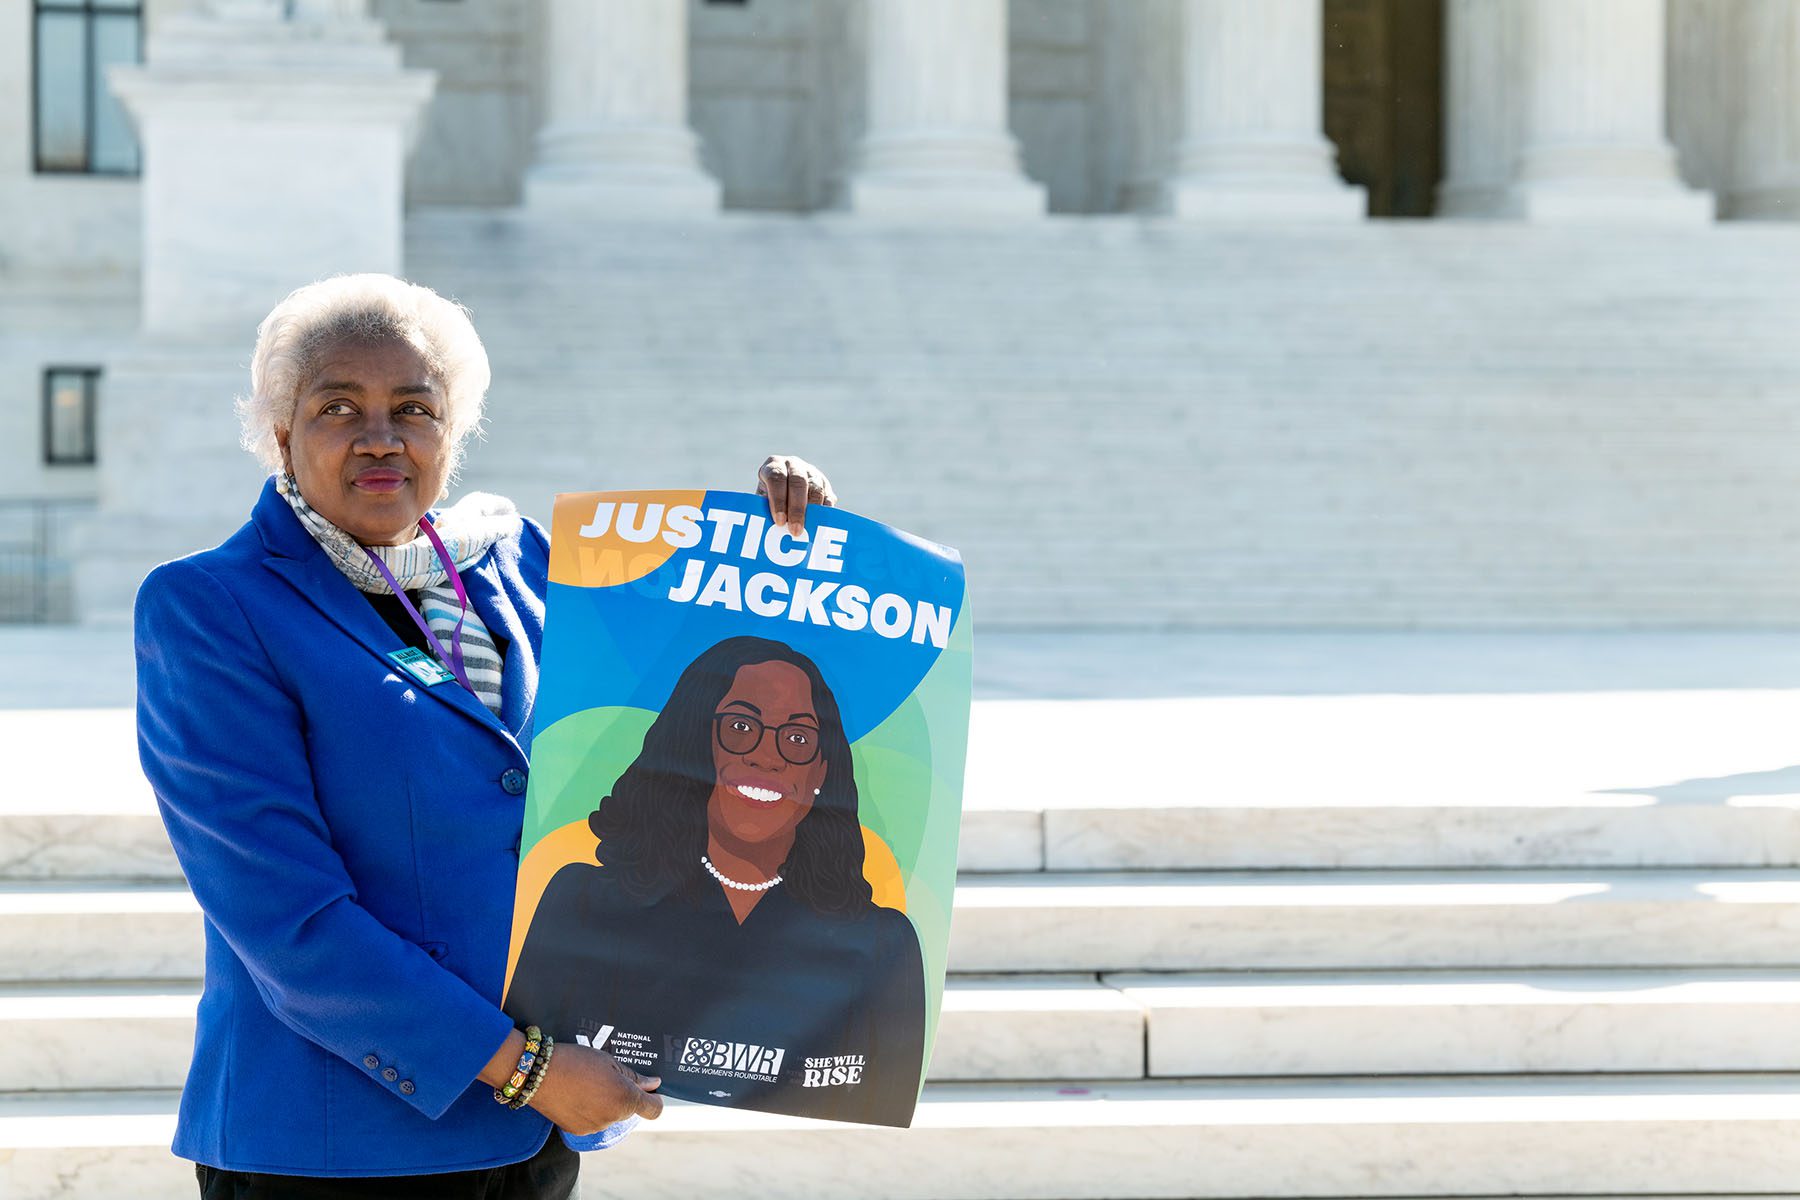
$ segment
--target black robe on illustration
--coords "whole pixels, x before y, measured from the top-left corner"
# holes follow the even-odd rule
[[[817,914],[778,885],[762,897],[740,927],[719,885],[703,874],[650,899],[632,897],[602,865],[570,864],[554,875],[535,913],[503,1007],[520,1025],[537,1024],[561,1042],[583,1037],[643,1073],[660,1075],[663,1095],[729,1106],[837,1120],[908,1126],[921,1082],[925,1004],[922,956],[914,927],[903,913],[873,905],[858,915]]]

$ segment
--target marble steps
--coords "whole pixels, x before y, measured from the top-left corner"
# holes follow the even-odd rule
[[[190,980],[204,973],[203,935],[199,907],[183,882],[28,880],[0,882],[0,982],[139,980]]]
[[[1100,977],[1145,1017],[1147,1077],[1600,1074],[1747,1071],[1800,1072],[1800,970],[1619,970],[1118,974]]]
[[[199,981],[56,982],[0,984],[0,1093],[33,1090],[119,1090],[179,1088],[185,1078],[193,1043]],[[1144,1077],[1144,1013],[1136,1003],[1091,976],[950,977],[930,1076],[931,1080],[1118,1080]]]
[[[963,815],[959,865],[965,872],[1192,871],[1271,869],[1464,869],[1677,867],[1800,867],[1800,807],[1779,802],[1753,806],[1724,800],[1681,804],[1646,803],[1642,797],[1585,797],[1558,804],[1361,799],[1343,803],[1285,790],[1241,799],[1174,799],[1157,805],[1104,802],[1034,792],[1027,800],[998,786],[971,799]],[[140,797],[96,788],[101,798],[78,803],[0,803],[0,880],[180,880],[182,876],[153,804],[140,780]]]
[[[964,876],[958,883],[950,948],[951,966],[962,971],[1121,971],[1800,966],[1800,872],[1765,870],[1632,870],[1538,871],[1335,871],[1070,873]]]
[[[1800,872],[1768,870],[1632,870],[1539,871],[1101,872],[964,875],[957,887],[949,962],[956,972],[1058,972],[1606,967],[1800,966]],[[0,980],[192,979],[202,972],[199,911],[191,895],[178,883],[0,882]]]
[[[1559,867],[1800,867],[1800,806],[1778,801],[1756,806],[1725,800],[1678,804],[1657,804],[1642,796],[1572,795],[1557,803],[1516,803],[1487,799],[1368,797],[1340,798],[1274,786],[1261,794],[1204,799],[1176,796],[1162,803],[1078,800],[1035,792],[1017,808],[1004,808],[1001,795],[965,812],[961,867],[966,871],[1049,871],[1330,869],[1520,869]]]
[[[1118,1081],[1145,1078],[1800,1071],[1800,971],[1613,971],[1577,972],[1213,973],[1088,976],[950,976],[929,1078],[933,1081]],[[112,983],[0,985],[0,1090],[130,1090],[180,1087],[192,1047],[197,981],[121,981]]]
[[[1719,779],[1720,765],[1777,753],[1795,715],[1789,703],[1697,694],[1604,703],[1583,697],[1361,697],[1352,705],[1332,697],[1058,702],[1051,711],[1096,735],[1091,746],[1045,754],[1044,702],[989,699],[974,705],[961,852],[965,872],[1036,871],[1323,869],[1724,868],[1800,866],[1800,805],[1778,773]],[[11,712],[0,725],[0,756],[19,765],[0,798],[0,879],[180,879],[137,760],[131,710]],[[1202,776],[1173,748],[1116,763],[1102,752],[1109,741],[1155,732],[1155,744],[1171,746],[1191,722],[1218,731]],[[1733,712],[1729,752],[1647,755],[1643,729],[1666,744],[1722,703]],[[1493,760],[1489,738],[1494,728],[1538,749],[1529,761]],[[1600,731],[1574,746],[1565,731],[1596,720],[1637,728],[1635,739]],[[1310,757],[1291,754],[1295,738],[1319,749]],[[1415,745],[1396,730],[1425,730]]]
[[[622,1145],[585,1163],[583,1197],[690,1200],[730,1179],[733,1192],[781,1200],[855,1194],[891,1200],[1019,1200],[1025,1198],[1459,1197],[1789,1194],[1800,1175],[1800,1077],[1720,1074],[1696,1076],[1168,1081],[1085,1085],[949,1084],[928,1086],[911,1130],[848,1126],[677,1104]],[[16,1200],[131,1197],[135,1200],[185,1200],[193,1194],[192,1168],[167,1154],[176,1098],[173,1091],[0,1096],[0,1195]]]
[[[1736,303],[1782,291],[1786,281],[1769,252],[1788,248],[1778,235],[1714,228],[1688,242],[1624,233],[1600,240],[1571,238],[1568,230],[1459,229],[1454,222],[1377,222],[1325,231],[1283,226],[1236,231],[1230,246],[1180,223],[1090,214],[1011,228],[941,227],[926,230],[837,225],[830,214],[800,216],[730,213],[704,227],[640,231],[597,220],[558,221],[510,209],[462,210],[418,209],[407,216],[407,269],[416,278],[431,273],[487,276],[495,286],[477,317],[484,329],[562,287],[577,292],[589,305],[645,303],[630,286],[635,272],[678,276],[670,287],[697,286],[708,279],[731,288],[760,281],[767,271],[745,271],[745,265],[833,253],[831,274],[790,271],[787,287],[837,295],[877,276],[895,293],[866,301],[903,305],[951,272],[903,271],[908,262],[963,265],[972,307],[995,299],[996,264],[1051,276],[1063,283],[1062,296],[1081,299],[1122,282],[1162,285],[1151,298],[1138,292],[1117,298],[1147,308],[1178,295],[1215,293],[1223,277],[1244,296],[1281,295],[1299,273],[1338,296],[1411,309],[1417,317],[1445,320],[1460,314],[1417,311],[1418,260],[1396,250],[1413,249],[1420,255],[1456,255],[1457,272],[1431,278],[1445,296],[1487,291],[1513,281],[1522,311],[1531,299],[1591,287],[1581,271],[1531,273],[1545,261],[1612,264],[1651,277],[1681,279],[1694,265],[1723,257],[1742,270],[1738,287],[1717,298]],[[1583,311],[1581,324],[1628,333],[1630,324],[1612,310]],[[1007,290],[1008,297],[1034,305],[1058,299]],[[995,310],[990,319],[1002,327],[1016,314]],[[728,303],[718,289],[695,302]],[[1572,333],[1559,326],[1547,339],[1559,343]],[[1702,311],[1693,318],[1704,325],[1718,316]],[[1077,265],[1087,269],[1078,277],[1061,273]],[[976,256],[985,272],[967,269]],[[1510,311],[1480,312],[1492,320]],[[774,323],[784,314],[757,314]]]
[[[117,807],[114,811],[86,811],[62,805],[51,811],[20,811],[14,807],[0,812],[0,880],[92,880],[101,886],[106,880],[181,881],[183,876],[153,803],[146,794],[145,803],[134,808]]]
[[[0,983],[0,1094],[6,1092],[180,1088],[192,1053],[196,1009],[201,989],[197,981],[167,980],[70,983]]]
[[[1302,626],[1355,622],[1401,627],[1779,624],[1796,607],[1791,575],[1767,564],[1795,539],[1733,516],[1755,507],[1742,480],[1720,480],[1717,461],[1751,462],[1746,478],[1780,477],[1774,458],[1800,346],[1780,317],[1793,306],[1785,231],[1712,228],[1691,239],[1617,229],[1598,239],[1544,228],[1430,228],[1455,222],[1376,222],[1323,234],[1282,226],[1221,240],[1180,224],[1115,216],[1043,221],[1031,230],[887,230],[818,218],[730,215],[693,230],[643,230],[490,211],[408,216],[407,272],[470,303],[495,364],[494,410],[532,413],[530,422],[498,422],[467,476],[541,514],[553,487],[580,487],[623,436],[631,466],[617,484],[730,479],[759,412],[789,413],[854,507],[959,547],[982,582],[982,621],[1000,625]],[[1062,504],[1064,464],[1077,457],[1105,464],[1146,511],[1188,513],[1175,527],[1120,525],[1105,506]],[[664,411],[675,400],[690,418],[681,440],[621,434],[617,414]],[[922,488],[892,448],[929,446],[938,489]],[[1538,505],[1504,505],[1530,479]],[[1195,507],[1183,488],[1198,479],[1213,502]],[[1732,539],[1717,530],[1743,527],[1767,536]],[[1645,496],[1667,509],[1646,523]]]

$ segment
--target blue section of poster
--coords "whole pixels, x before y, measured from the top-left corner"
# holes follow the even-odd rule
[[[806,543],[770,531],[767,500],[743,493],[707,492],[698,508],[706,515],[695,545],[674,548],[664,564],[639,579],[605,588],[551,581],[546,659],[562,644],[580,645],[583,670],[545,669],[535,719],[540,728],[580,710],[612,705],[659,709],[684,664],[668,653],[671,645],[704,646],[742,633],[781,641],[812,657],[828,678],[858,681],[839,697],[847,734],[853,742],[889,716],[914,691],[945,645],[963,599],[964,579],[956,552],[840,509],[815,510]],[[660,541],[671,504],[595,499],[595,507],[610,504],[614,533],[657,526]]]

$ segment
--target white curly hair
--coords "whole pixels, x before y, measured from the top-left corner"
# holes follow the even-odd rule
[[[337,275],[296,289],[287,295],[260,324],[251,366],[251,393],[237,401],[243,445],[273,472],[281,473],[284,465],[276,432],[291,430],[297,398],[317,372],[323,353],[341,339],[362,342],[404,341],[420,354],[443,392],[450,453],[449,478],[454,476],[468,437],[478,434],[491,373],[487,354],[465,307],[425,287],[382,273]]]

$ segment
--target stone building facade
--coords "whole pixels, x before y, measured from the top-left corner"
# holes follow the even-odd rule
[[[644,446],[632,462],[713,482],[769,437],[864,481],[880,515],[986,556],[999,621],[1205,624],[1788,623],[1800,609],[1800,530],[1785,514],[1796,462],[1770,435],[1793,433],[1799,389],[1787,330],[1800,302],[1793,217],[1800,212],[1800,0],[154,0],[0,0],[0,383],[0,497],[95,501],[99,519],[74,543],[81,611],[118,616],[143,565],[229,529],[255,472],[234,448],[229,410],[256,320],[289,286],[337,270],[401,270],[470,302],[499,365],[492,444],[472,458],[467,483],[523,489],[528,512],[548,509],[539,486],[585,487],[627,407],[692,403],[709,414],[687,449]],[[1120,494],[1175,520],[1162,536],[1120,540],[1102,521],[1055,514],[1080,478],[1128,481]],[[1052,538],[1077,562],[1113,561],[1135,600],[1086,591],[1092,571],[1019,550]],[[565,428],[575,437],[535,449],[515,431]],[[793,419],[760,423],[732,393]]]

